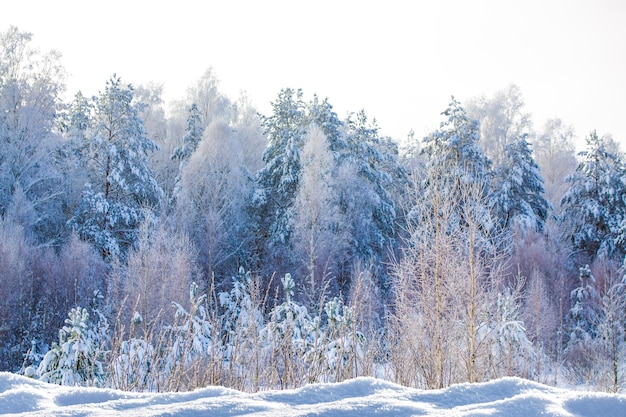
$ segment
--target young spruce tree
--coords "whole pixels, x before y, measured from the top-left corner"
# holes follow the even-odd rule
[[[570,186],[562,202],[564,210],[564,220],[572,221],[573,227],[571,234],[571,239],[574,249],[578,250],[593,259],[601,252],[616,259],[622,259],[625,250],[615,243],[624,241],[620,238],[620,227],[626,215],[626,188],[623,183],[624,173],[623,163],[618,154],[611,151],[611,145],[606,137],[599,137],[594,130],[587,138],[587,149],[580,153],[582,160],[573,174],[566,179]]]

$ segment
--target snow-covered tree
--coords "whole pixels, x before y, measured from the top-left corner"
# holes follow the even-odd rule
[[[220,378],[207,378],[211,373],[209,365],[213,356],[217,356],[217,361],[224,361],[219,348],[215,353],[214,345],[219,338],[214,325],[214,318],[207,302],[207,295],[200,292],[198,285],[192,282],[188,289],[188,297],[185,303],[172,302],[170,306],[174,312],[167,323],[155,326],[153,320],[145,320],[139,312],[135,311],[129,321],[130,330],[125,336],[121,330],[116,337],[120,339],[113,350],[110,365],[110,385],[119,389],[139,391],[151,390],[168,391],[190,390],[212,383],[219,383]]]
[[[493,170],[491,192],[491,203],[501,227],[508,228],[514,223],[526,230],[530,228],[542,229],[549,205],[543,196],[544,188],[542,179],[537,165],[533,159],[528,139],[533,136],[532,121],[529,113],[524,112],[525,104],[519,87],[511,83],[507,88],[499,91],[489,100],[483,96],[470,100],[466,106],[468,114],[480,122],[480,143],[486,155],[493,163]]]
[[[349,230],[351,241],[344,260],[346,268],[350,269],[357,263],[372,264],[381,281],[385,281],[382,266],[389,252],[395,247],[397,235],[396,222],[396,205],[391,191],[394,181],[401,183],[406,181],[406,174],[399,161],[397,145],[388,138],[381,137],[375,120],[370,122],[363,110],[355,115],[351,115],[346,122],[346,135],[347,149],[342,158],[337,180],[339,187],[341,210]]]
[[[56,157],[60,147],[59,137],[55,130],[55,124],[61,107],[60,96],[64,90],[64,70],[60,63],[60,55],[55,51],[42,54],[31,46],[32,35],[12,26],[5,32],[0,33],[0,216],[10,217],[25,227],[28,234],[43,243],[50,243],[62,234],[65,219],[62,210],[63,179],[60,170],[63,161]]]
[[[176,197],[180,189],[180,182],[184,167],[201,142],[205,131],[213,123],[234,126],[238,122],[240,108],[220,91],[220,83],[213,68],[208,68],[197,81],[189,86],[185,100],[170,102],[169,116],[167,123],[167,137],[164,144],[158,143],[166,152],[158,153],[154,155],[167,155],[167,161],[161,161],[161,175],[158,179],[164,190],[168,201],[172,206],[176,201]]]
[[[303,287],[309,306],[313,307],[320,301],[323,293],[338,274],[336,258],[347,248],[348,236],[340,210],[340,203],[335,180],[336,162],[329,148],[329,142],[325,134],[316,124],[308,129],[302,154],[302,172],[298,191],[292,209],[293,233],[294,237],[292,245],[293,255],[301,264],[302,275],[307,277]]]
[[[365,337],[357,328],[356,324],[355,309],[344,304],[341,299],[334,297],[324,305],[327,323],[323,333],[321,354],[323,370],[323,375],[328,382],[338,382],[359,376],[361,362]]]
[[[595,279],[588,265],[579,268],[579,285],[570,293],[571,307],[567,316],[569,335],[565,352],[569,366],[581,378],[589,379],[588,375],[593,369],[595,365],[595,358],[600,350],[598,335],[599,326],[603,320],[601,306],[601,300],[598,292],[595,287]]]
[[[514,225],[519,227],[523,230],[542,230],[550,206],[543,196],[544,190],[543,180],[538,167],[533,158],[532,149],[524,136],[516,141],[505,145],[505,153],[499,164],[494,170],[491,184],[490,205],[497,220],[502,228],[507,229]]]
[[[108,383],[112,388],[127,391],[136,391],[140,392],[145,391],[154,390],[158,387],[156,383],[157,377],[157,357],[155,349],[150,343],[143,338],[133,338],[121,341],[119,348],[116,352],[116,356],[112,359],[109,371]],[[136,316],[136,321],[140,321],[140,316]]]
[[[480,183],[484,183],[488,180],[491,162],[484,154],[479,144],[480,136],[479,122],[475,119],[470,118],[460,103],[453,97],[447,109],[442,114],[447,118],[440,124],[440,129],[430,134],[424,138],[424,145],[422,152],[429,158],[432,171],[431,175],[440,176],[445,179],[445,183],[452,185],[456,182],[466,185]]]
[[[570,238],[575,249],[582,251],[588,256],[592,258],[602,252],[611,257],[621,258],[625,252],[621,237],[620,230],[622,223],[626,217],[626,188],[623,181],[624,175],[624,167],[619,155],[611,151],[611,144],[609,138],[599,137],[594,130],[587,138],[587,149],[580,153],[582,160],[573,174],[566,179],[570,186],[562,202],[564,210],[563,215],[565,221],[570,222],[573,226]]]
[[[453,383],[465,381],[476,382],[487,377],[488,372],[484,366],[490,353],[485,350],[486,333],[479,331],[485,312],[494,310],[494,290],[501,285],[502,273],[501,256],[497,250],[505,245],[494,232],[486,227],[492,222],[486,217],[486,196],[480,183],[462,185],[454,194],[434,184],[430,192],[424,193],[418,184],[412,188],[412,206],[401,256],[391,265],[394,288],[394,312],[390,319],[390,355],[397,382],[418,387],[441,388]],[[415,176],[414,181],[421,183],[421,179]]]
[[[295,280],[287,273],[281,280],[285,297],[285,301],[272,309],[267,324],[261,333],[261,341],[269,352],[268,365],[271,375],[270,379],[278,382],[281,389],[299,386],[306,382],[307,356],[315,340],[319,335],[319,317],[311,317],[306,307],[298,304],[293,299],[295,287]]]
[[[94,321],[86,309],[77,306],[69,312],[66,324],[59,332],[59,343],[54,345],[44,356],[37,370],[37,376],[43,381],[56,384],[65,385],[96,386],[100,387],[104,385],[106,377],[104,365],[106,350],[108,325],[104,316],[94,311],[97,316]]]
[[[603,319],[598,328],[598,335],[602,344],[602,351],[601,349],[603,370],[606,377],[601,383],[608,390],[616,393],[621,391],[626,384],[626,275],[619,277],[619,275],[615,277],[608,277],[606,284],[608,288],[602,298],[601,306]],[[620,274],[624,273],[623,265]]]
[[[490,377],[517,376],[529,377],[535,357],[535,349],[528,338],[524,322],[520,319],[520,301],[517,293],[507,287],[503,292],[498,295],[494,310],[487,316],[488,320],[482,323],[478,331],[484,340],[482,341],[490,352],[483,358],[483,365],[489,368]]]
[[[138,109],[133,103],[133,87],[123,85],[119,77],[114,76],[107,81],[105,90],[94,100],[93,109],[84,138],[78,149],[84,162],[88,180],[84,190],[82,200],[70,222],[82,238],[92,242],[101,252],[104,258],[125,256],[126,250],[136,241],[136,232],[140,224],[154,213],[160,203],[162,192],[155,179],[148,162],[149,153],[157,150],[158,146],[148,136],[138,115]]]
[[[282,270],[293,269],[294,265],[287,259],[293,231],[295,211],[293,205],[299,190],[302,173],[302,154],[306,141],[308,130],[314,126],[322,130],[326,140],[326,145],[333,156],[333,166],[339,159],[339,153],[346,147],[341,130],[342,125],[327,100],[321,100],[316,96],[308,103],[304,102],[302,90],[283,89],[279,94],[278,98],[273,104],[273,115],[261,117],[262,125],[269,142],[263,156],[265,166],[257,173],[257,188],[253,200],[253,209],[258,225],[258,233],[262,241],[260,251],[271,255],[277,268]]]
[[[171,198],[173,191],[175,178],[178,172],[178,163],[170,158],[174,148],[178,141],[174,142],[171,138],[173,134],[170,131],[170,113],[166,114],[165,103],[163,99],[163,92],[164,88],[163,84],[150,82],[146,84],[134,86],[133,95],[133,102],[138,110],[138,116],[142,121],[148,137],[160,147],[159,151],[148,154],[148,160],[152,170],[155,179],[164,192],[164,202]]]
[[[259,300],[254,299],[258,296],[257,292],[258,288],[250,272],[246,271],[242,267],[232,280],[232,288],[227,292],[221,292],[219,295],[219,303],[225,310],[225,329],[228,333],[237,332],[243,329],[251,323],[255,323],[255,327],[261,328],[263,319],[261,312],[256,304]]]
[[[497,91],[491,99],[482,96],[469,100],[466,106],[467,112],[470,117],[479,120],[480,127],[481,146],[487,156],[496,166],[500,165],[501,160],[505,155],[506,147],[526,136],[532,136],[532,122],[530,114],[524,112],[525,105],[519,86],[511,84],[504,89]]]
[[[182,168],[174,212],[177,226],[186,232],[198,250],[203,271],[208,278],[214,276],[218,282],[235,274],[240,266],[248,261],[252,239],[249,229],[247,207],[248,200],[254,185],[252,175],[247,168],[244,152],[248,145],[247,137],[221,120],[216,120],[209,125],[197,149]]]
[[[264,134],[261,125],[261,118],[257,110],[246,95],[242,93],[237,102],[237,118],[233,125],[240,143],[242,147],[241,151],[242,160],[248,172],[253,174],[259,171],[263,166],[263,152],[267,145],[267,140]]]
[[[134,88],[133,95],[133,100],[137,107],[139,117],[142,119],[144,127],[149,137],[155,142],[160,145],[165,142],[167,134],[167,126],[163,98],[163,85],[151,82],[144,85],[140,85]]]
[[[245,271],[242,267],[232,280],[232,288],[227,292],[221,292],[218,297],[220,306],[224,309],[221,322],[222,326],[222,347],[224,358],[228,365],[232,381],[238,381],[236,386],[240,389],[251,388],[256,392],[264,382],[262,378],[265,367],[263,360],[265,356],[260,344],[261,334],[264,328],[263,303],[259,279],[253,276],[249,271]]]
[[[302,185],[303,165],[303,152],[309,131],[314,128],[319,128],[325,137],[325,145],[329,154],[328,161],[335,185],[327,188],[331,201],[339,201],[340,213],[349,236],[348,250],[338,259],[341,266],[339,280],[342,286],[349,282],[349,272],[356,262],[370,263],[381,270],[387,250],[394,247],[396,214],[394,200],[389,190],[394,180],[405,178],[404,171],[399,163],[397,145],[387,138],[381,138],[375,123],[370,123],[363,111],[351,116],[344,122],[340,121],[327,100],[321,100],[316,96],[308,103],[303,100],[301,90],[281,90],[272,115],[263,118],[262,123],[270,143],[264,154],[265,167],[260,170],[257,176],[257,188],[253,201],[253,211],[257,221],[260,259],[271,258],[275,267],[271,270],[294,271],[296,267],[288,251],[293,248],[292,241],[297,212],[293,207]],[[333,210],[332,205],[323,209],[329,213]]]
[[[200,114],[201,124],[205,129],[214,121],[221,120],[228,123],[235,119],[235,108],[229,99],[219,90],[220,84],[214,69],[210,66],[203,74],[198,81],[189,87],[187,91],[187,108],[194,102]]]
[[[0,322],[2,326],[2,337],[0,337],[0,367],[4,370],[13,370],[18,367],[20,358],[15,356],[15,352],[22,353],[30,347],[31,337],[29,331],[32,325],[40,321],[30,319],[33,305],[39,300],[33,300],[31,294],[41,296],[41,292],[36,290],[42,285],[36,285],[32,278],[32,262],[37,254],[24,236],[24,227],[0,217],[0,291],[3,295],[0,300]],[[23,344],[26,338],[27,344]]]
[[[558,216],[560,213],[561,201],[567,190],[568,186],[565,179],[575,171],[578,164],[574,146],[574,132],[572,127],[564,124],[559,118],[546,121],[543,130],[533,139],[533,153],[538,166],[544,181],[546,199],[553,207]]]
[[[301,171],[300,153],[304,144],[305,130],[307,125],[306,108],[301,90],[283,89],[273,104],[273,115],[262,117],[262,125],[269,141],[268,146],[263,155],[265,165],[257,174],[257,188],[253,200],[254,211],[258,222],[258,233],[261,240],[258,245],[260,251],[275,255],[274,259],[275,265],[282,266],[289,263],[281,252],[290,240],[291,232],[289,213],[298,189]]]
[[[142,318],[142,330],[147,332],[161,329],[165,325],[173,323],[174,313],[171,308],[171,303],[176,302],[187,308],[189,286],[197,279],[197,252],[190,240],[184,232],[173,230],[162,224],[156,225],[145,223],[139,228],[136,244],[129,250],[126,263],[115,263],[111,269],[108,282],[108,299],[111,308],[123,323],[130,323],[134,314],[140,314]]]
[[[400,157],[403,164],[410,173],[423,164],[422,143],[422,139],[417,136],[413,130],[411,130],[400,148]]]
[[[572,291],[570,296],[572,304],[570,312],[570,317],[572,321],[572,332],[570,338],[570,343],[574,343],[590,339],[594,339],[597,335],[597,327],[600,322],[601,315],[600,310],[600,298],[598,293],[594,286],[596,281],[588,265],[579,268],[579,286]]]
[[[168,329],[172,337],[165,360],[163,372],[167,382],[167,391],[177,391],[184,388],[186,374],[196,373],[204,365],[203,361],[211,355],[215,335],[212,322],[206,304],[207,294],[200,294],[198,284],[192,283],[189,290],[189,311],[176,302],[172,303],[176,311],[176,323]],[[190,369],[195,370],[190,373]]]
[[[103,294],[106,269],[103,260],[90,244],[80,241],[76,236],[71,236],[68,242],[59,249],[40,245],[27,237],[25,228],[6,218],[0,218],[0,291],[3,295],[0,300],[0,369],[6,371],[15,371],[22,366],[22,354],[31,348],[33,341],[39,352],[47,352],[50,341],[56,338],[58,329],[63,326],[68,310],[77,305],[92,305],[95,298]]]
[[[328,144],[328,149],[336,160],[340,159],[340,155],[345,154],[348,145],[344,136],[343,127],[343,123],[338,117],[332,106],[326,97],[323,101],[315,94],[313,98],[307,105],[307,117],[311,124],[310,126],[315,126],[321,130],[325,137]]]
[[[180,161],[181,165],[188,160],[198,147],[199,144],[202,139],[204,133],[205,127],[202,123],[200,111],[195,103],[192,104],[188,111],[187,124],[183,138],[183,144],[175,149],[170,157]]]
[[[473,188],[480,190],[482,194],[474,196],[484,203],[488,192],[491,162],[483,153],[479,143],[480,135],[478,121],[469,117],[459,102],[453,97],[449,107],[442,113],[445,117],[439,130],[433,132],[424,138],[424,145],[422,152],[427,159],[424,167],[425,173],[419,177],[420,183],[415,184],[423,195],[423,202],[434,202],[442,199],[465,203],[462,197],[466,190]],[[453,212],[448,217],[450,233],[463,227],[461,211],[464,208],[460,205],[453,205]],[[433,209],[419,203],[410,216],[414,219],[428,217],[434,214]],[[492,228],[488,206],[484,204],[481,215],[475,214],[484,223],[483,228],[487,230]]]

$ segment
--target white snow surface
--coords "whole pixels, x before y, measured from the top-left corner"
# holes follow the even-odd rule
[[[131,393],[107,389],[57,386],[9,373],[0,373],[0,415],[39,416],[216,416],[320,416],[361,417],[373,415],[380,416],[546,416],[572,417],[626,416],[626,395],[583,392],[556,388],[517,378],[505,378],[478,384],[461,384],[440,390],[423,390],[411,389],[373,378],[360,378],[336,384],[316,384],[293,390],[267,391],[249,394],[219,387],[209,387],[185,393]]]

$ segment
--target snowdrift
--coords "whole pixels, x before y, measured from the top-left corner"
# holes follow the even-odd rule
[[[616,395],[563,390],[516,378],[506,378],[480,384],[459,384],[443,390],[430,391],[410,389],[372,378],[361,378],[337,384],[317,384],[294,390],[261,392],[254,394],[247,394],[219,387],[210,387],[186,393],[131,393],[104,389],[55,386],[9,373],[0,373],[0,415],[39,416],[206,416],[319,416],[362,417],[371,415],[382,416],[547,416],[571,417],[626,416],[626,395]]]

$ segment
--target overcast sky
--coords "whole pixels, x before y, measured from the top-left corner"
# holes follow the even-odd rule
[[[164,84],[166,100],[183,98],[188,86],[198,80],[208,67],[213,67],[224,92],[234,100],[243,89],[259,110],[266,113],[282,87],[302,88],[307,99],[315,93],[328,99],[340,116],[364,108],[369,117],[376,117],[383,133],[403,140],[412,128],[420,138],[436,128],[452,94],[462,101],[482,93],[488,96],[512,83],[519,85],[536,128],[541,128],[547,118],[557,117],[574,126],[580,141],[594,128],[599,134],[610,133],[626,148],[626,0],[413,1],[258,1],[166,1],[109,0],[103,1],[34,0],[4,1],[0,8],[0,31],[6,31],[10,24],[34,34],[33,44],[43,50],[57,49],[70,76],[66,83],[72,96],[78,89],[89,95],[97,93],[113,73],[136,85],[152,81]]]

